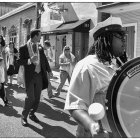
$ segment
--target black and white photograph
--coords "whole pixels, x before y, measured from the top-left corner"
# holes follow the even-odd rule
[[[92,138],[140,138],[140,44],[140,2],[127,2],[81,1],[25,1],[4,1],[0,2],[0,99],[0,138]]]

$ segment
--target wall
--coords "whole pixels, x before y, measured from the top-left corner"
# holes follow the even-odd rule
[[[136,48],[133,50],[135,50],[134,54],[136,54],[135,58],[136,57],[140,56],[140,38],[139,40],[140,36],[140,10],[134,10],[134,11],[123,13],[118,14],[114,14],[113,16],[117,16],[121,18],[122,19],[122,23],[124,24],[128,24],[135,23],[137,24],[137,33]]]
[[[26,42],[26,28],[23,27],[23,23],[25,19],[30,18],[28,19],[32,19],[31,29],[35,27],[36,17],[35,6],[29,8],[25,10],[23,10],[23,11],[13,15],[9,17],[2,20],[0,20],[0,26],[3,27],[1,26],[6,26],[6,35],[5,40],[7,45],[9,42],[9,37],[8,33],[10,28],[14,25],[17,29],[17,40],[16,47],[19,48],[20,46],[25,44]]]

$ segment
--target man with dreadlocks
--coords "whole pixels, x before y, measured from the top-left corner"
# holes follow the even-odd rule
[[[105,128],[107,131],[111,131],[107,120],[106,116],[103,118],[101,122],[100,121],[96,122],[89,116],[88,111],[89,106],[94,102],[99,102],[105,105],[105,103],[106,91],[109,84],[113,75],[118,67],[117,61],[118,61],[120,66],[122,64],[127,60],[126,57],[122,60],[121,61],[120,57],[124,56],[125,50],[125,33],[122,29],[122,23],[120,18],[118,17],[111,17],[106,20],[97,24],[97,25],[93,30],[94,43],[92,47],[90,48],[88,54],[85,58],[78,62],[73,72],[66,99],[65,105],[64,109],[69,110],[70,113],[75,120],[76,120],[78,124],[78,128],[76,134],[77,137],[92,137],[96,136],[101,129],[103,133]]]

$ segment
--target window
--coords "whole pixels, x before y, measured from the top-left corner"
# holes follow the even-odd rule
[[[13,25],[9,31],[9,41],[11,41],[15,43],[16,45],[17,41],[17,31],[15,26]]]

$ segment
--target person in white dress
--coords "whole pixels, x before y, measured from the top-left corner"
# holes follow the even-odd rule
[[[47,40],[45,40],[44,43],[44,52],[46,56],[49,63],[50,65],[50,62],[53,62],[53,58],[52,60],[53,56],[53,55],[50,42]],[[50,79],[49,74],[48,77],[48,82],[49,82],[47,90],[48,94],[48,97],[51,98],[53,97],[52,85]]]
[[[5,86],[4,88],[5,82],[5,75],[4,66],[4,62],[3,57],[0,56],[0,97],[3,101],[5,105],[5,106],[9,105],[8,100],[6,95]]]

